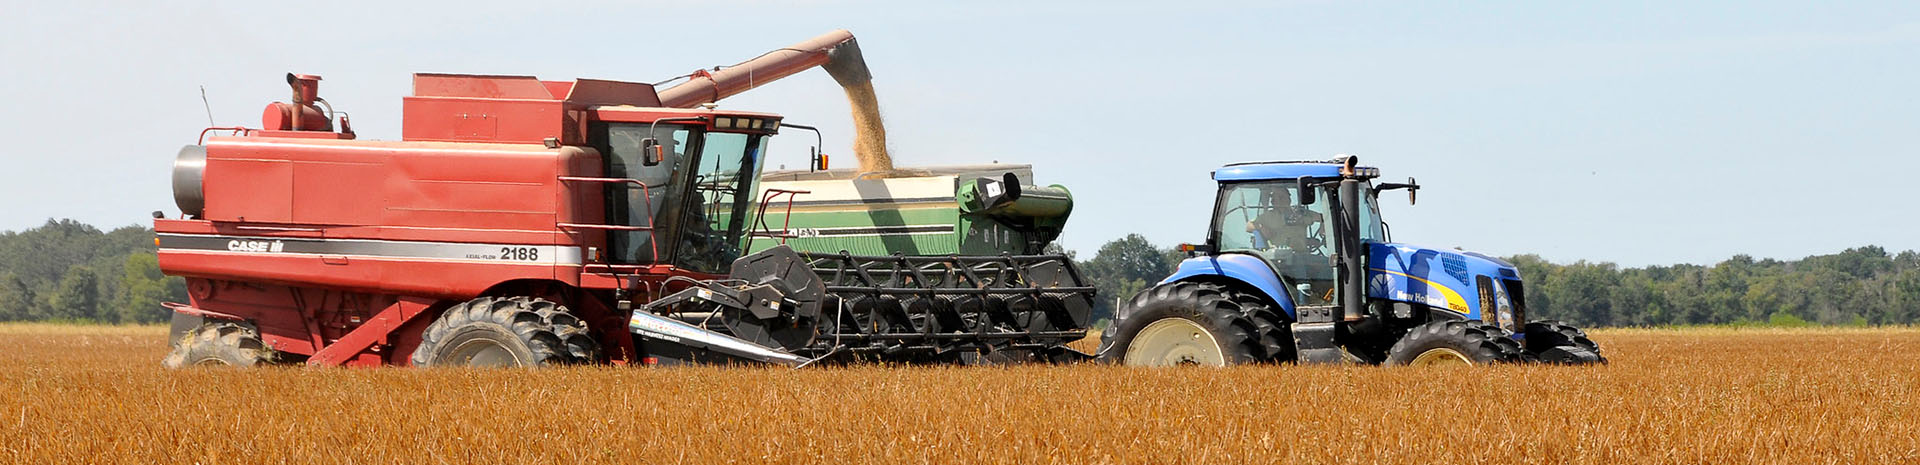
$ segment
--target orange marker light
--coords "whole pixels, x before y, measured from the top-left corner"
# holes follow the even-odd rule
[[[1176,245],[1175,249],[1176,251],[1189,254],[1196,253],[1211,254],[1216,250],[1213,245],[1205,244],[1195,244],[1184,243]]]

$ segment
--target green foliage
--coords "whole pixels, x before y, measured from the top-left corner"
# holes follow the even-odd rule
[[[1092,321],[1113,318],[1116,300],[1128,299],[1171,273],[1172,265],[1169,260],[1170,250],[1160,249],[1139,234],[1131,234],[1104,244],[1092,259],[1078,263],[1093,285],[1102,291],[1096,298]]]
[[[1559,319],[1586,326],[1741,325],[1793,326],[1804,325],[1883,325],[1920,323],[1920,255],[1910,250],[1893,256],[1879,246],[1864,246],[1829,255],[1817,255],[1790,262],[1739,255],[1712,266],[1684,265],[1621,269],[1609,263],[1552,264],[1532,255],[1510,257],[1528,283],[1528,309],[1535,318]]]
[[[160,305],[174,293],[169,287],[181,285],[177,279],[170,280],[162,274],[155,255],[137,252],[127,256],[123,269],[121,293],[115,300],[113,307],[117,321],[123,323],[156,323],[164,321],[169,317],[169,311]]]
[[[1790,313],[1784,312],[1777,312],[1768,317],[1768,326],[1777,327],[1803,327],[1812,326],[1810,323]]]
[[[161,275],[154,255],[153,230],[142,226],[129,226],[106,231],[71,220],[50,220],[40,227],[17,232],[0,232],[0,321],[33,320],[56,320],[134,323],[163,322],[169,315],[158,303],[167,301],[182,302],[187,298],[183,279]]]
[[[49,311],[42,319],[89,321],[99,321],[104,320],[98,312],[99,306],[98,278],[92,270],[84,266],[76,266],[70,268],[60,281],[47,307]]]
[[[1122,238],[1111,241],[1103,245],[1094,258],[1086,262],[1088,274],[1116,276],[1123,276],[1133,279],[1156,279],[1167,274],[1169,270],[1165,257],[1166,251],[1158,248],[1139,234],[1130,234]]]
[[[14,272],[0,273],[0,321],[13,321],[26,320],[32,317],[37,310],[38,305],[36,293]]]

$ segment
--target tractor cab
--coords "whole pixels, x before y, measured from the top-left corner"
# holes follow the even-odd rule
[[[1337,202],[1331,192],[1323,192],[1323,185],[1340,183],[1342,165],[1330,162],[1266,162],[1229,165],[1213,174],[1220,185],[1208,241],[1217,252],[1253,255],[1266,262],[1282,277],[1285,291],[1296,305],[1332,305],[1336,302],[1338,242],[1335,224],[1339,216],[1334,206]],[[1385,231],[1372,195],[1364,195],[1357,198],[1358,221],[1352,232],[1364,243],[1386,242]],[[1372,192],[1371,176],[1357,176],[1362,192]],[[1378,173],[1372,168],[1361,167],[1359,173]]]

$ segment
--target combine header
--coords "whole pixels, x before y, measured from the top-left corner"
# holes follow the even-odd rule
[[[837,31],[723,69],[695,72],[683,83],[657,91],[649,84],[600,80],[542,81],[531,77],[419,74],[405,103],[401,141],[361,141],[319,95],[318,76],[289,75],[292,102],[269,104],[260,128],[211,128],[179,154],[172,177],[181,217],[155,219],[161,269],[187,279],[191,302],[176,304],[168,366],[302,362],[317,365],[508,365],[669,363],[750,360],[793,364],[860,359],[914,362],[959,362],[1074,358],[1063,345],[1084,336],[1092,293],[1065,256],[1035,254],[1054,236],[1070,205],[1061,189],[1027,185],[1005,172],[953,179],[957,205],[975,220],[1035,232],[1003,246],[942,251],[938,256],[856,254],[839,250],[798,251],[780,244],[799,235],[764,218],[780,195],[806,202],[806,192],[760,188],[768,141],[788,125],[776,114],[718,109],[710,103],[814,66],[825,67],[841,84],[866,86],[870,76],[850,33]]]

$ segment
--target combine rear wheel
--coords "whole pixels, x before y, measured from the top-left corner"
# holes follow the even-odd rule
[[[1268,362],[1279,356],[1286,356],[1289,348],[1278,343],[1273,312],[1257,299],[1217,284],[1182,282],[1159,285],[1142,292],[1119,309],[1117,319],[1105,333],[1096,359],[1103,362],[1147,366],[1192,365],[1222,366],[1230,364]]]
[[[543,299],[524,297],[482,297],[451,307],[425,330],[422,342],[411,357],[414,366],[488,366],[523,367],[597,362],[600,355],[598,342],[593,339],[584,322],[569,313],[565,307]]]
[[[1575,327],[1551,320],[1530,322],[1524,328],[1526,352],[1531,357],[1541,362],[1561,364],[1570,364],[1607,363],[1596,343],[1589,339],[1583,331]]]
[[[1476,320],[1451,320],[1431,322],[1415,327],[1392,346],[1388,353],[1385,365],[1479,365],[1522,361],[1523,351],[1519,343],[1508,336],[1508,332]]]
[[[170,353],[162,361],[164,367],[176,369],[194,366],[224,366],[247,367],[275,362],[277,352],[266,347],[255,330],[240,324],[229,322],[212,322],[188,331],[175,345]]]

